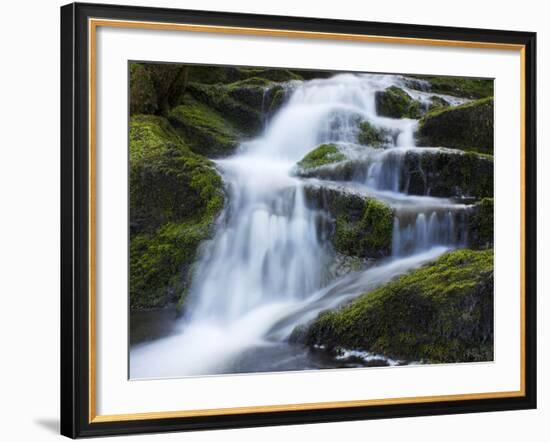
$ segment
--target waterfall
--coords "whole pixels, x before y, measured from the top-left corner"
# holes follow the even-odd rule
[[[459,246],[465,242],[466,207],[445,199],[406,195],[402,181],[402,150],[414,148],[415,120],[385,118],[376,114],[375,93],[393,85],[402,85],[400,76],[340,74],[328,79],[311,80],[294,84],[287,103],[267,121],[263,133],[255,139],[244,143],[234,156],[215,162],[227,188],[228,202],[218,220],[213,238],[204,245],[201,257],[193,271],[193,280],[186,302],[186,311],[173,336],[132,348],[130,358],[131,378],[216,374],[243,371],[265,371],[312,368],[317,366],[301,351],[297,352],[287,341],[294,327],[314,318],[321,310],[332,308],[431,260],[450,248]],[[395,210],[392,256],[372,267],[334,279],[327,271],[336,256],[326,234],[318,227],[322,213],[305,203],[304,180],[291,175],[295,164],[319,144],[329,142],[347,144],[370,155],[364,172],[350,184],[362,185],[373,195],[386,202]],[[397,134],[385,151],[357,145],[358,120],[365,120],[374,126]]]

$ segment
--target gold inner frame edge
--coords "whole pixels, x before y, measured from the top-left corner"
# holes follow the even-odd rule
[[[250,413],[269,413],[287,411],[321,410],[325,409],[452,401],[523,397],[526,391],[525,366],[525,315],[526,311],[525,300],[525,133],[526,126],[525,115],[526,100],[525,59],[525,45],[500,43],[384,36],[338,33],[332,33],[256,28],[134,21],[88,18],[89,52],[88,56],[89,116],[89,138],[88,142],[89,154],[89,257],[89,365],[88,369],[89,379],[88,422],[92,423],[208,416],[235,415]],[[516,391],[507,391],[378,399],[256,406],[210,409],[200,409],[103,415],[96,415],[96,281],[96,108],[96,31],[99,26],[108,27],[195,32],[261,36],[333,40],[392,44],[407,44],[425,46],[438,46],[519,51],[520,57],[520,205],[521,212],[520,231],[520,389]]]

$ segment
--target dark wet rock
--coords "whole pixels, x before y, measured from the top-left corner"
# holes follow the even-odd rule
[[[223,205],[224,197],[222,180],[209,160],[192,152],[164,118],[155,116],[137,115],[131,118],[129,136],[130,158],[130,279],[130,309],[137,310],[163,307],[183,302],[189,282],[189,270],[196,257],[201,242],[210,236],[213,223]]]
[[[393,223],[393,211],[387,204],[371,197],[365,197],[340,190],[318,186],[310,185],[305,188],[306,199],[311,206],[321,209],[330,215],[332,222],[332,227],[329,236],[336,251],[345,255],[363,258],[376,258],[386,256],[391,252],[391,246]]]
[[[292,335],[292,340],[312,346],[321,346],[327,350],[342,348],[372,352],[392,359],[438,363],[485,361],[493,361],[493,250],[475,251],[465,249],[447,253],[434,262],[407,274],[358,298],[337,310],[322,313],[311,324],[298,328]]]
[[[493,154],[494,140],[494,114],[493,97],[483,99],[471,102],[456,107],[437,109],[428,113],[420,121],[417,136],[419,146],[446,147],[489,154]]]
[[[196,153],[209,157],[222,157],[232,154],[238,146],[243,137],[242,133],[232,123],[228,121],[218,112],[206,105],[194,99],[190,96],[186,96],[181,103],[170,111],[168,118],[171,124],[192,149]]]
[[[430,92],[458,97],[472,99],[477,99],[494,96],[493,81],[489,79],[482,79],[458,77],[446,76],[427,76],[417,75],[415,76],[405,77],[406,86],[411,89],[427,92]]]
[[[493,247],[494,239],[494,202],[493,198],[485,198],[475,204],[470,213],[468,227],[468,238],[469,246],[473,248],[481,249]]]
[[[383,91],[376,92],[375,97],[376,110],[378,115],[393,118],[407,118],[418,119],[421,115],[421,107],[420,103],[411,97],[402,89],[395,86],[391,86]]]
[[[413,195],[426,195],[442,197],[474,197],[479,198],[493,196],[493,157],[488,155],[480,155],[472,152],[454,153],[442,150],[437,150],[432,153],[418,152],[412,150],[407,152],[404,157],[401,182],[403,191]]]
[[[386,159],[385,166],[395,168],[399,177],[399,191],[413,195],[427,195],[439,197],[472,197],[476,198],[491,197],[493,193],[493,156],[447,149],[412,149],[405,152],[388,150],[384,153],[390,158]],[[373,159],[358,159],[356,160],[347,160],[312,169],[299,168],[295,171],[296,175],[305,178],[318,178],[324,180],[366,182],[369,169]]]

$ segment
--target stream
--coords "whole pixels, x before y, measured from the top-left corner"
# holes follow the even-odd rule
[[[215,161],[225,183],[228,196],[226,204],[217,222],[213,238],[203,246],[186,302],[185,314],[172,322],[171,329],[149,341],[133,344],[130,349],[130,377],[135,379],[326,368],[395,365],[405,361],[393,361],[378,355],[348,351],[336,356],[317,349],[291,343],[288,339],[295,327],[314,319],[321,311],[334,308],[436,258],[446,251],[466,245],[468,205],[455,200],[424,195],[409,195],[400,170],[402,157],[409,149],[423,149],[415,145],[414,132],[418,122],[412,119],[392,119],[376,115],[375,93],[393,85],[406,89],[402,77],[395,75],[342,74],[328,78],[293,83],[288,101],[267,123],[260,137],[243,143],[232,157]],[[391,256],[363,266],[361,270],[337,276],[331,270],[337,257],[319,220],[324,214],[307,203],[304,190],[306,186],[322,186],[376,198],[389,204],[394,210]],[[294,172],[296,163],[320,143],[334,143],[349,158],[364,160],[364,168],[347,182],[296,177]],[[393,134],[390,146],[384,150],[357,145],[358,118]],[[406,90],[422,102],[434,94]],[[446,100],[459,105],[461,99],[445,96]]]

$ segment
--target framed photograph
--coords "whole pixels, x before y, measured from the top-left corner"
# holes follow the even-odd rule
[[[72,4],[61,7],[61,434],[72,437],[273,425],[536,408],[536,246],[535,33],[89,4]]]

